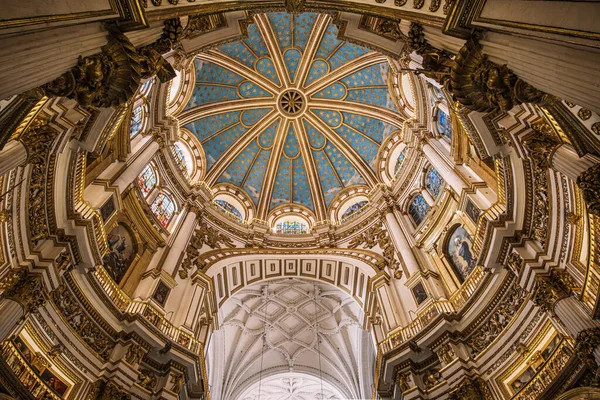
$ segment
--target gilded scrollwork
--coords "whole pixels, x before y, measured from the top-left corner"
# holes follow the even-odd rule
[[[439,384],[443,381],[443,377],[439,370],[435,368],[427,369],[422,376],[422,380],[425,391],[429,391],[430,390]]]
[[[196,262],[203,246],[206,245],[212,249],[229,248],[235,247],[233,240],[228,236],[215,229],[209,227],[202,214],[198,214],[198,224],[186,249],[186,256],[181,265],[179,272],[179,276],[183,279],[187,278],[189,274],[189,271]]]
[[[456,357],[456,355],[450,343],[445,343],[437,349],[436,353],[440,361],[445,365],[447,365],[453,361]]]
[[[163,83],[175,77],[175,71],[162,55],[174,48],[183,36],[183,29],[179,18],[165,20],[162,36],[154,43],[136,49],[126,36],[116,30],[110,33],[108,43],[102,47],[102,52],[89,56],[79,58],[76,66],[52,81],[45,84],[40,87],[44,95],[51,97],[66,97],[76,100],[82,107],[117,107],[129,101],[134,95],[137,90],[142,79],[149,78],[156,75]]]
[[[349,242],[348,247],[354,249],[360,246],[366,249],[371,249],[376,246],[379,246],[383,253],[382,254],[386,263],[394,272],[395,277],[398,279],[403,275],[399,263],[396,259],[395,249],[388,232],[381,224],[375,224],[363,232],[356,236]]]
[[[158,381],[156,375],[153,371],[146,369],[140,369],[138,379],[138,384],[143,388],[151,392],[152,392]]]
[[[144,356],[146,351],[142,346],[136,343],[132,343],[127,350],[126,357],[125,355],[125,360],[128,364],[133,365],[139,364]]]
[[[173,373],[170,378],[170,382],[168,382],[172,385],[170,386],[169,390],[174,393],[179,394],[184,383],[184,375],[181,373]]]
[[[450,400],[483,400],[494,399],[489,389],[484,381],[480,379],[475,379],[471,380],[467,379],[469,380],[464,380],[458,385],[456,389],[451,392],[448,398]]]
[[[414,51],[423,58],[422,64],[423,68],[422,73],[429,77],[438,81],[443,84],[449,79],[451,68],[455,64],[451,54],[447,51],[438,49],[429,44],[425,37],[424,29],[422,24],[416,22],[412,22],[408,34],[408,39],[407,46],[410,51]]]
[[[557,147],[561,145],[560,141],[553,136],[552,129],[546,122],[538,122],[532,125],[533,133],[523,140],[523,145],[527,150],[532,161],[532,167],[535,187],[534,194],[534,212],[531,236],[543,245],[546,243],[548,232],[549,208],[549,193],[548,170],[550,167],[550,158]]]

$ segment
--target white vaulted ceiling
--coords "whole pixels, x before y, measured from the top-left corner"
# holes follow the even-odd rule
[[[245,400],[257,398],[259,387],[261,391],[260,399],[321,399],[321,380],[323,384],[323,399],[355,399],[370,398],[374,352],[368,332],[362,329],[363,311],[352,297],[336,287],[297,278],[289,278],[260,283],[241,290],[224,303],[219,312],[220,328],[214,335],[210,345],[208,357],[212,396],[224,400]]]

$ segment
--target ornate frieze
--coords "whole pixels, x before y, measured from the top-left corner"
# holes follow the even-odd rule
[[[527,297],[525,290],[516,284],[513,284],[507,295],[500,301],[494,312],[488,320],[484,321],[474,333],[468,338],[466,342],[472,349],[471,353],[474,357],[484,351],[499,335],[508,325],[512,319],[516,316],[518,311]]]
[[[48,201],[46,197],[47,189],[47,177],[51,162],[49,160],[55,156],[50,154],[50,151],[58,133],[54,128],[50,126],[47,119],[43,117],[37,117],[30,125],[29,127],[19,138],[28,150],[29,157],[28,161],[31,165],[29,183],[29,205],[28,209],[30,241],[35,244],[49,236],[50,232],[47,215],[47,207]]]
[[[186,257],[182,263],[179,272],[179,276],[183,279],[187,278],[190,270],[198,258],[201,250],[204,245],[206,245],[212,249],[231,248],[235,247],[234,243],[231,238],[215,229],[209,227],[204,218],[204,215],[200,214],[198,217],[198,224],[186,249]]]
[[[423,27],[420,23],[412,22],[409,29],[407,46],[410,51],[414,51],[423,58],[422,65],[424,70],[422,72],[427,76],[438,81],[443,84],[450,78],[450,71],[454,64],[452,58],[452,54],[444,50],[437,49],[428,43],[424,34]]]
[[[124,389],[123,389],[112,382],[97,381],[92,387],[87,397],[87,400],[131,400],[131,395]]]
[[[103,360],[108,360],[111,352],[115,345],[114,341],[88,316],[83,307],[76,299],[69,289],[63,284],[51,293],[52,300],[57,309],[62,315],[64,319],[71,327],[76,334]]]

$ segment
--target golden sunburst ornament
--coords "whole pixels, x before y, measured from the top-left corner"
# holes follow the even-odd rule
[[[298,91],[294,90],[290,90],[283,93],[280,98],[279,103],[282,111],[286,114],[290,116],[295,116],[299,114],[303,110],[305,102],[303,97]]]

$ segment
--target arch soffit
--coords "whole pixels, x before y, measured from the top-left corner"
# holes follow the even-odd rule
[[[214,260],[213,264],[206,266],[203,273],[213,279],[213,289],[215,304],[219,307],[234,294],[240,290],[253,284],[274,279],[289,278],[301,278],[326,283],[336,287],[352,296],[365,311],[366,316],[370,314],[367,309],[372,299],[370,285],[372,280],[380,276],[390,278],[376,265],[383,265],[384,259],[375,253],[367,250],[345,249],[316,249],[300,251],[279,250],[228,249],[208,252],[203,255],[205,259]],[[223,257],[215,261],[216,253],[223,253]]]

